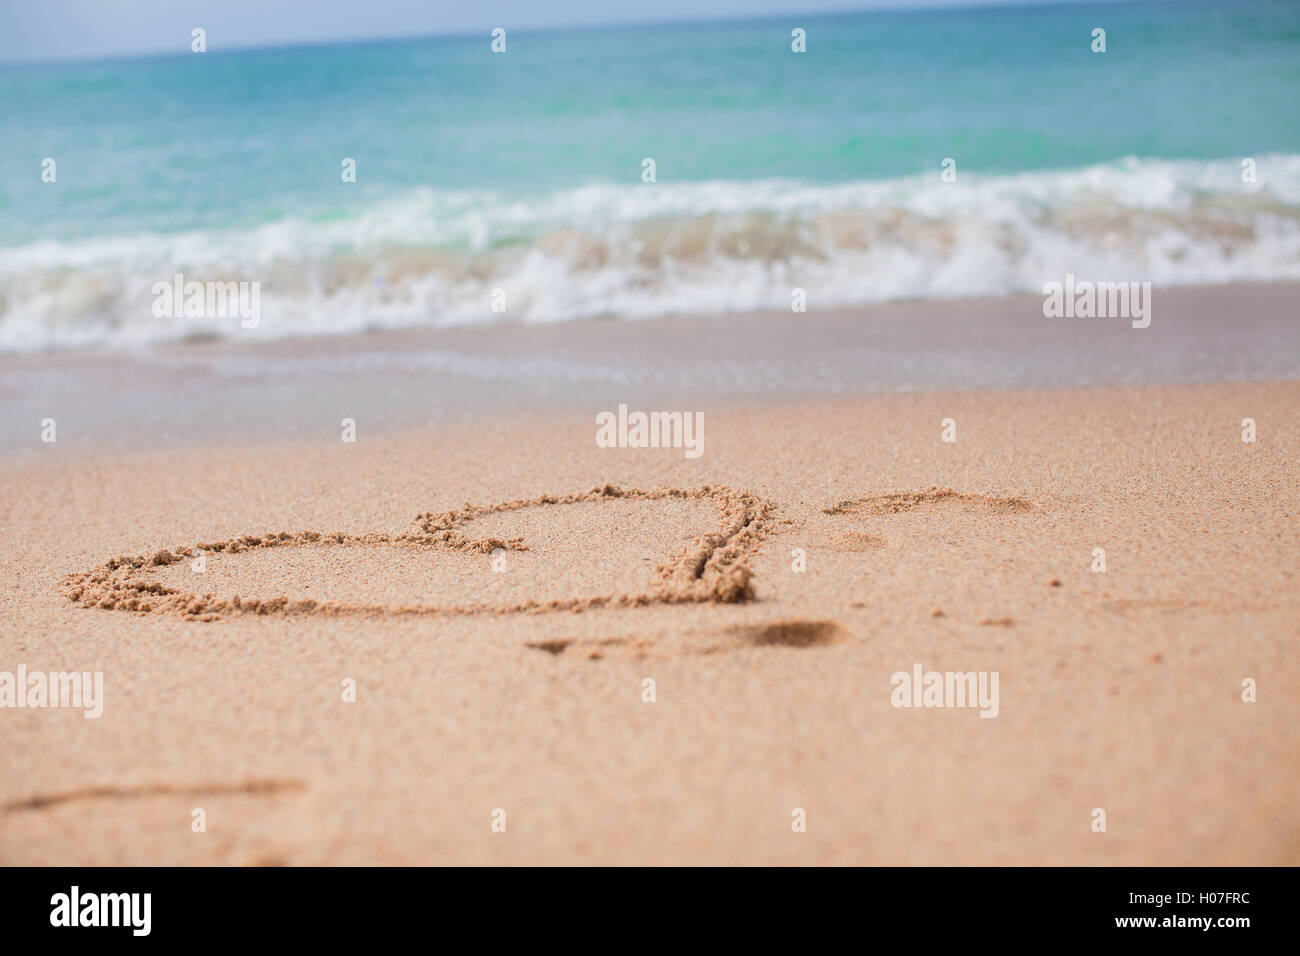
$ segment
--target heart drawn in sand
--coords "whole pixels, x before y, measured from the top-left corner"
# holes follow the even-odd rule
[[[563,611],[684,603],[737,603],[753,599],[749,560],[772,524],[774,504],[753,494],[719,486],[645,491],[606,485],[584,493],[519,499],[485,506],[467,504],[450,512],[418,514],[414,530],[399,535],[304,531],[241,536],[222,541],[193,544],[145,555],[116,557],[90,571],[70,575],[63,581],[62,592],[80,607],[174,615],[205,622],[235,615],[452,615]],[[258,598],[191,593],[158,580],[159,571],[197,552],[233,554],[272,548],[321,548],[363,546],[489,554],[497,550],[529,551],[523,538],[469,537],[462,529],[470,520],[533,508],[619,500],[652,502],[672,499],[706,501],[719,508],[716,529],[696,536],[684,550],[659,562],[652,587],[637,593],[621,592],[496,604],[373,604],[280,597]]]

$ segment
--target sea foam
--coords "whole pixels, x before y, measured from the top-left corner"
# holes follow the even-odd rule
[[[633,320],[663,314],[790,309],[793,288],[805,289],[809,310],[905,298],[945,298],[1041,291],[1044,282],[1069,272],[1094,281],[1144,281],[1164,285],[1300,278],[1300,155],[1257,156],[1257,182],[1242,183],[1240,160],[1184,161],[1126,159],[1087,168],[993,176],[965,171],[951,184],[934,174],[828,184],[783,180],[597,185],[531,196],[423,189],[379,199],[356,215],[314,218],[287,216],[254,228],[103,236],[74,241],[47,240],[0,249],[0,352],[22,352],[95,346],[130,347],[197,336],[273,337],[511,321],[548,322],[604,315]],[[150,289],[179,272],[199,282],[260,282],[263,320],[255,330],[216,317],[154,316]]]

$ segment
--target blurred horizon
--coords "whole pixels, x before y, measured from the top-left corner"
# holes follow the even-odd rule
[[[823,0],[810,10],[788,9],[795,0],[661,0],[652,12],[639,7],[625,17],[585,0],[554,0],[545,7],[553,15],[537,19],[538,6],[526,0],[497,0],[454,11],[456,19],[441,27],[428,22],[429,8],[417,0],[379,0],[365,4],[366,23],[358,25],[349,21],[357,5],[349,2],[333,5],[316,0],[281,1],[269,26],[262,22],[268,11],[255,0],[169,2],[165,0],[133,0],[109,10],[91,0],[53,0],[42,5],[0,4],[0,67],[162,57],[189,54],[190,31],[197,26],[206,30],[210,54],[466,37],[498,27],[521,34],[753,21],[795,17],[811,20],[850,14],[899,14],[1047,6],[1083,8],[1132,5],[1131,0]],[[148,37],[140,46],[122,45],[125,36]],[[287,32],[276,24],[284,20],[298,28]],[[1139,0],[1146,4],[1169,4],[1177,0]],[[603,16],[595,18],[581,14],[596,8]]]

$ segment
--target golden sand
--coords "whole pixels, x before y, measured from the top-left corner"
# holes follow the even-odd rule
[[[64,864],[587,863],[872,863],[1297,864],[1300,856],[1294,784],[1300,765],[1300,535],[1298,382],[939,393],[708,408],[710,447],[698,461],[671,450],[597,448],[589,415],[506,419],[341,442],[199,446],[164,452],[64,454],[2,464],[5,589],[0,594],[0,666],[104,671],[104,716],[54,709],[0,711],[0,862]],[[998,718],[964,710],[893,707],[890,676],[914,668],[1000,673]],[[958,421],[958,442],[940,441],[942,419]],[[1242,418],[1257,421],[1258,442],[1241,441]],[[1257,681],[1258,701],[1242,702],[1242,680]],[[206,811],[207,832],[190,830],[194,808]],[[1094,809],[1107,810],[1107,832],[1092,831]],[[494,810],[507,811],[507,832],[492,832]],[[797,809],[807,813],[807,833],[791,831]]]

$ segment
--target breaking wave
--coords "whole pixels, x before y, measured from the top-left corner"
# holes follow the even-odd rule
[[[355,212],[284,218],[257,227],[225,231],[145,233],[0,247],[0,352],[20,352],[87,347],[130,347],[197,336],[289,336],[510,321],[547,322],[603,315],[634,319],[669,313],[706,313],[790,308],[792,288],[805,289],[809,310],[904,298],[949,298],[1033,291],[1071,271],[1082,278],[1176,284],[1300,278],[1300,155],[1258,156],[1255,183],[1243,183],[1241,161],[1124,160],[1083,169],[996,176],[959,172],[958,182],[942,183],[938,174],[826,185],[784,180],[596,185],[526,199],[484,192],[418,190]],[[238,318],[156,317],[152,308],[154,283],[170,283],[178,272],[188,281],[259,282],[261,321],[256,329],[241,328]]]

